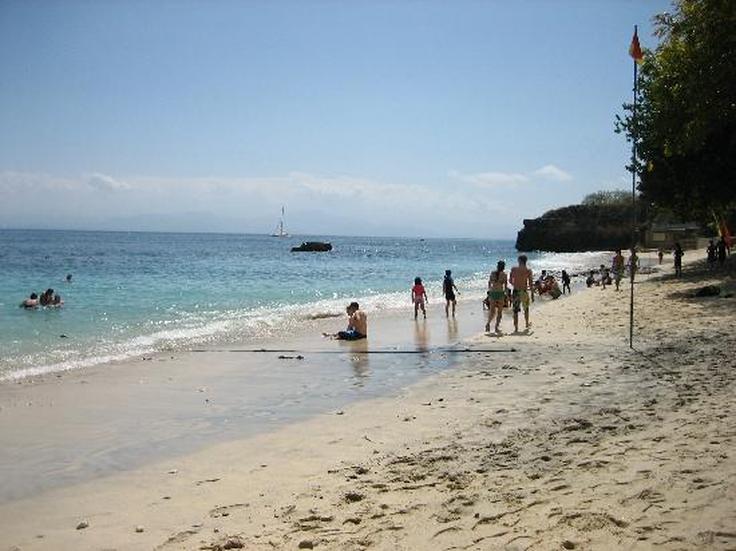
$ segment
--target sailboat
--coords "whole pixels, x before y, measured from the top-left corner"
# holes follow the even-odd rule
[[[289,237],[289,234],[285,231],[284,226],[285,208],[283,205],[281,208],[281,216],[275,230],[271,235],[273,237],[284,238]]]

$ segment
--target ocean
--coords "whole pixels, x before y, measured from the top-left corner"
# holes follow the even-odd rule
[[[385,237],[297,236],[283,239],[257,235],[23,230],[0,230],[0,381],[98,365],[158,352],[229,343],[248,343],[286,333],[305,320],[342,315],[346,302],[357,299],[368,312],[409,307],[409,290],[415,276],[424,278],[430,298],[441,299],[441,282],[445,269],[451,269],[463,298],[484,296],[488,273],[500,258],[513,265],[518,254],[510,240],[389,238]],[[597,263],[602,253],[553,254],[529,253],[530,265],[534,270],[580,270]],[[26,310],[18,306],[31,292],[39,292],[52,287],[65,301],[63,308]],[[329,240],[334,246],[332,253],[290,253],[291,247],[307,240]],[[66,274],[72,274],[71,284],[65,281]]]

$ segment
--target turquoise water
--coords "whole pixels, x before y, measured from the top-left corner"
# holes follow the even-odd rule
[[[0,230],[0,380],[84,367],[156,352],[229,342],[245,342],[275,335],[306,319],[341,315],[347,300],[358,299],[369,312],[407,307],[409,289],[415,275],[427,281],[429,295],[440,298],[443,270],[451,269],[464,296],[483,296],[487,274],[499,258],[511,262],[517,255],[511,241],[460,239],[427,239],[351,237],[329,237],[335,248],[331,253],[290,253],[290,247],[306,239],[326,239],[322,236],[301,236],[285,239],[253,235]],[[580,269],[592,263],[589,255],[534,254],[529,255],[534,269]],[[17,305],[33,291],[38,292],[50,287],[62,295],[66,305],[59,309],[24,310]],[[71,284],[64,281],[67,273],[74,275]]]

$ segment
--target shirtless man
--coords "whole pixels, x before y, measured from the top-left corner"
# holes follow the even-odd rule
[[[356,302],[352,302],[346,307],[346,312],[348,316],[348,325],[346,330],[338,332],[334,337],[340,340],[359,340],[367,337],[367,317],[365,313],[359,309],[359,304]]]
[[[488,320],[485,328],[486,332],[490,332],[490,326],[495,314],[495,333],[500,333],[500,324],[503,312],[507,286],[507,276],[505,270],[505,261],[498,261],[497,265],[497,269],[490,274],[488,285],[488,293],[489,307]]]
[[[534,298],[534,284],[532,271],[527,266],[527,258],[525,254],[518,257],[518,266],[511,269],[509,279],[513,289],[512,295],[513,313],[513,317],[515,332],[518,332],[518,314],[523,306],[526,329],[530,329],[529,315],[530,295],[533,302]]]

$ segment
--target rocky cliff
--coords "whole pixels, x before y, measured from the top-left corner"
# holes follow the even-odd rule
[[[575,205],[548,211],[538,218],[523,220],[524,227],[518,233],[516,244],[517,250],[524,251],[540,250],[554,252],[573,252],[599,250],[609,250],[628,247],[631,240],[631,206],[617,205]]]

